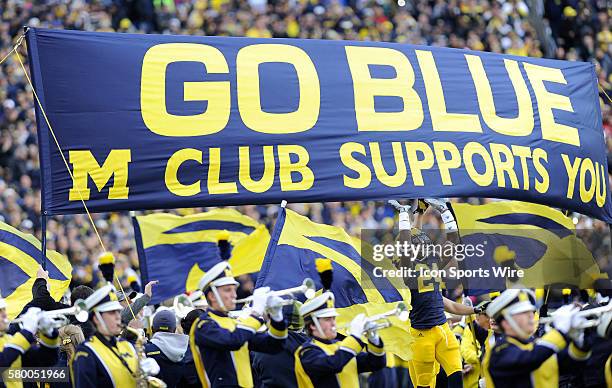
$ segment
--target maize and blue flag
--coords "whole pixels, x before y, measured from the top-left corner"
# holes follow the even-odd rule
[[[590,250],[577,235],[574,223],[560,211],[547,206],[517,201],[501,201],[480,205],[473,205],[462,203],[452,204],[455,213],[463,243],[482,247],[482,255],[475,254],[465,258],[461,264],[462,268],[468,270],[489,270],[488,276],[464,278],[464,286],[470,289],[470,293],[474,295],[495,290],[502,290],[515,284],[532,288],[542,288],[552,285],[573,285],[583,289],[592,287],[595,280],[608,277],[600,269]],[[496,276],[502,267],[524,271],[524,275],[513,279],[508,276]],[[609,255],[609,247],[602,247]]]
[[[0,294],[7,301],[7,312],[9,319],[15,318],[22,310],[25,305],[32,300],[32,288],[42,256],[41,243],[34,236],[21,232],[7,224],[0,222]],[[72,267],[68,260],[56,251],[47,250],[46,269],[49,273],[50,294],[58,302],[68,288],[72,277]]]
[[[200,279],[208,269],[222,260],[217,242],[221,234],[228,235],[231,252],[229,260],[234,275],[259,272],[270,236],[265,226],[233,209],[219,208],[203,213],[182,216],[164,213],[133,217],[136,244],[138,253],[143,284],[151,280],[159,281],[150,303],[155,304],[186,292],[195,290]]]
[[[349,236],[342,228],[315,223],[289,209],[281,208],[257,282],[257,287],[269,286],[273,291],[298,286],[308,277],[315,281],[318,295],[322,287],[315,265],[316,258],[326,258],[332,260],[333,276],[331,290],[335,296],[335,305],[340,315],[336,321],[340,330],[355,316],[360,313],[370,316],[391,310],[401,301],[410,306],[410,293],[406,286],[397,279],[373,276],[374,267],[382,264],[366,260],[361,254],[362,245],[358,239]],[[406,360],[410,358],[409,345],[411,339],[408,323],[392,318],[393,327],[381,331],[386,350]]]

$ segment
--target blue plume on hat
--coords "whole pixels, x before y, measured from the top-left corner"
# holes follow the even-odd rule
[[[220,256],[222,260],[226,261],[230,260],[232,247],[229,241],[230,236],[229,232],[224,230],[224,231],[218,233],[217,238],[217,243],[219,250]]]

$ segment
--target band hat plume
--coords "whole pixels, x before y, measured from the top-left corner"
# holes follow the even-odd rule
[[[114,264],[115,262],[115,258],[112,252],[111,252],[106,251],[101,254],[100,254],[98,258],[99,264]]]

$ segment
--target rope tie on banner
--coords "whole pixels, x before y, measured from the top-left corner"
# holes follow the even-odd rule
[[[67,170],[73,182],[75,181],[72,171],[69,166],[65,156],[42,104],[38,96],[31,80],[20,56],[18,49],[24,41],[25,33],[21,35],[16,44],[6,57],[4,57],[0,64],[9,57],[11,53],[15,53],[20,65],[31,88],[35,99],[57,147]],[[83,197],[82,193],[79,187],[75,186],[86,213],[103,251],[107,252],[98,230]],[[118,285],[122,293],[127,296],[116,273],[114,273],[115,281]],[[128,307],[134,320],[136,319],[135,315],[130,303],[128,303]]]
[[[4,62],[10,57],[13,52],[17,52],[17,48],[20,46],[23,41],[25,37],[25,33],[18,38],[16,43],[13,47],[7,54],[7,55],[3,57],[0,61],[0,65]]]

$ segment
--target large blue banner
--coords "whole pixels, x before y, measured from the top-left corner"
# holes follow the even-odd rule
[[[267,203],[325,201],[443,196],[495,197],[542,203],[585,213],[612,222],[608,176],[595,73],[592,64],[509,56],[471,51],[387,43],[116,34],[33,29],[27,34],[32,76],[36,90],[75,179],[70,176],[41,111],[37,111],[43,179],[43,207],[48,215],[83,212],[82,197],[91,211],[101,211]]]

